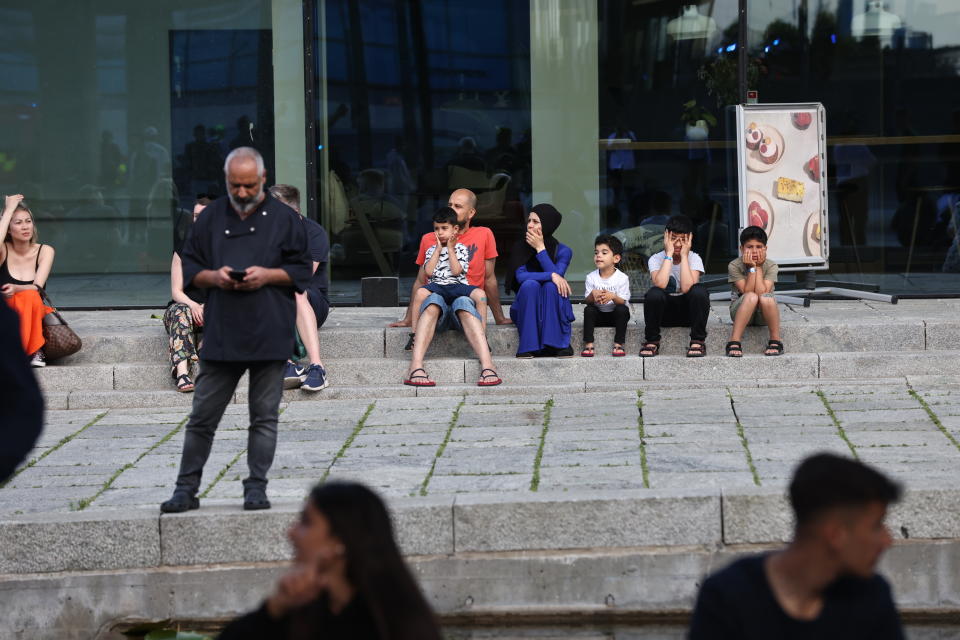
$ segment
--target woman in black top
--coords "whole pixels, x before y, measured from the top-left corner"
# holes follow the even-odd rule
[[[312,490],[298,522],[291,526],[288,535],[294,549],[294,567],[280,579],[274,591],[260,608],[233,621],[219,636],[220,640],[262,639],[385,640],[440,640],[441,636],[430,608],[402,558],[393,536],[389,515],[381,499],[363,485],[352,483],[328,483],[318,485]]]
[[[42,330],[42,318],[53,310],[43,302],[39,291],[45,284],[52,268],[55,253],[53,247],[39,243],[32,213],[25,203],[23,194],[6,195],[0,221],[0,292],[8,305],[17,312],[20,320],[20,336],[23,349],[31,359],[31,365],[35,367],[45,367],[45,356],[42,348],[45,342]]]

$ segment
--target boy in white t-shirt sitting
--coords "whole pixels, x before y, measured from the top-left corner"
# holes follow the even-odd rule
[[[699,281],[704,272],[704,267],[700,256],[691,250],[693,238],[693,224],[690,218],[684,215],[674,215],[667,222],[664,234],[664,249],[649,258],[648,265],[653,285],[645,294],[644,304],[645,340],[639,355],[643,357],[653,357],[659,353],[662,326],[690,326],[690,341],[687,351],[687,357],[703,357],[706,352],[707,323],[710,307],[709,291]]]
[[[595,352],[594,339],[594,326],[615,327],[615,334],[612,355],[616,357],[623,357],[627,323],[630,317],[629,307],[630,291],[629,277],[616,268],[622,258],[623,246],[619,239],[611,235],[603,234],[596,238],[595,245],[594,261],[598,268],[586,276],[585,284],[583,349],[581,353],[581,357],[593,357]]]

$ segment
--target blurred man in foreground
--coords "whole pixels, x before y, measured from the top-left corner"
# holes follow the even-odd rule
[[[769,640],[773,639],[848,640],[901,640],[904,636],[888,582],[874,571],[877,563],[892,541],[884,522],[888,505],[899,500],[900,488],[885,476],[857,461],[826,453],[806,458],[797,469],[788,492],[795,515],[795,538],[781,551],[742,558],[706,580],[699,593],[688,637],[692,640]]]

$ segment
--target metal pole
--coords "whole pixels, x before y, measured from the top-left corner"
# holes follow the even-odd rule
[[[748,81],[747,75],[748,63],[748,25],[747,20],[748,16],[747,7],[748,0],[738,0],[738,39],[737,43],[738,61],[738,88],[737,95],[739,104],[745,104],[747,99]]]
[[[303,0],[303,47],[305,126],[305,155],[306,191],[301,205],[306,217],[319,222],[318,198],[317,145],[316,134],[317,112],[315,85],[317,79],[314,46],[317,34],[315,20],[317,8],[316,0]]]

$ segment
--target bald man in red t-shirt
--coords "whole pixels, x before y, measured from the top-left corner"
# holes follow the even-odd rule
[[[456,211],[461,231],[457,241],[466,246],[471,255],[466,277],[469,284],[483,288],[497,324],[509,324],[510,320],[504,316],[500,303],[498,284],[494,270],[497,254],[495,238],[488,227],[472,227],[470,223],[476,212],[476,196],[471,190],[459,189],[450,194],[448,206]],[[412,374],[422,369],[424,356],[435,331],[441,310],[432,304],[421,315],[415,330],[410,372]],[[493,367],[485,337],[483,319],[461,310],[453,312],[480,361],[483,371],[492,371]],[[425,283],[425,272],[420,268],[412,289],[409,304],[404,318],[387,326],[393,327],[410,327],[412,310],[418,292]],[[437,242],[434,232],[423,235],[417,257],[417,265],[424,265],[426,250]],[[425,373],[415,381],[418,386],[433,386],[433,381],[428,378]],[[487,375],[487,384],[497,384],[492,376]],[[406,382],[412,379],[409,374]],[[485,382],[482,375],[480,382]]]
[[[511,320],[504,315],[500,303],[498,282],[494,271],[497,254],[495,238],[489,228],[471,226],[472,219],[476,214],[476,195],[468,189],[458,189],[450,194],[448,205],[457,212],[461,232],[458,240],[471,249],[471,259],[467,274],[469,284],[483,288],[496,324],[510,324]],[[408,306],[404,316],[401,320],[390,323],[388,327],[411,327],[412,307],[417,291],[426,284],[425,275],[421,268],[413,285]],[[417,264],[423,266],[425,251],[436,242],[435,234],[431,232],[423,235],[418,251]]]

